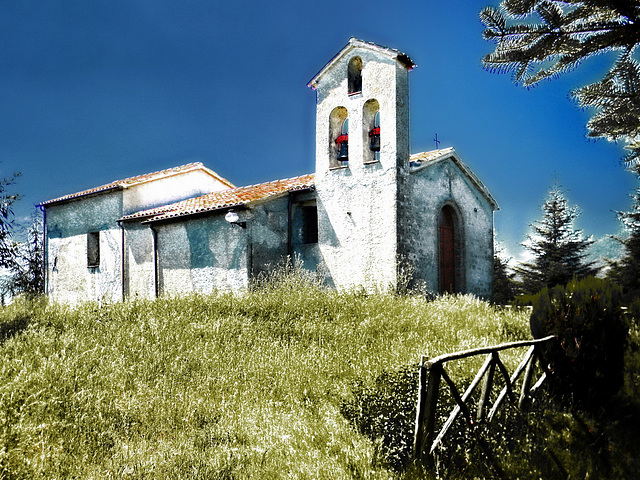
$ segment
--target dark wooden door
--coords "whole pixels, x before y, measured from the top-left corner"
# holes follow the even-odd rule
[[[453,212],[450,207],[444,207],[440,214],[438,231],[439,239],[439,287],[441,293],[448,292],[456,292],[455,275],[455,227],[454,223]]]

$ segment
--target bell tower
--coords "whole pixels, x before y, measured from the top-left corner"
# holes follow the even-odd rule
[[[318,246],[329,276],[339,285],[365,285],[369,287],[395,285],[398,248],[398,189],[409,167],[409,95],[408,74],[415,66],[408,56],[396,50],[351,38],[349,43],[307,84],[317,92],[316,119],[316,181],[319,237]]]

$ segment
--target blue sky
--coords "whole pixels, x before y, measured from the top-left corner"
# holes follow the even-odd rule
[[[410,73],[412,153],[433,149],[435,132],[444,147],[453,147],[491,191],[502,209],[495,214],[497,239],[508,247],[508,254],[518,256],[530,222],[540,217],[540,206],[555,176],[567,190],[569,200],[583,211],[577,226],[597,238],[620,230],[613,210],[627,210],[636,179],[619,164],[624,152],[620,145],[585,139],[587,114],[568,99],[570,89],[597,79],[606,70],[607,58],[585,63],[579,71],[528,90],[513,85],[509,76],[493,74],[482,69],[481,57],[492,50],[492,44],[482,40],[478,11],[492,1],[347,1],[303,2],[290,0],[279,2],[199,0],[23,0],[0,3],[0,176],[22,171],[16,190],[23,196],[16,209],[17,218],[27,217],[38,202],[116,180],[198,160],[239,186],[312,172],[314,168],[315,93],[305,85],[353,36],[405,51],[419,67]]]

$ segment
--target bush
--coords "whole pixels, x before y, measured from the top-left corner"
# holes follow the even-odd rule
[[[546,349],[544,361],[551,366],[550,386],[552,392],[571,404],[591,411],[602,406],[618,392],[624,381],[624,360],[625,346],[628,336],[628,327],[622,313],[622,292],[618,286],[607,280],[591,277],[581,280],[574,280],[565,287],[544,288],[536,295],[529,297],[533,309],[530,321],[532,333],[536,339],[551,335],[557,336],[557,342]]]
[[[377,450],[378,458],[395,471],[401,471],[407,464],[412,452],[416,407],[415,400],[418,388],[418,365],[408,365],[396,371],[387,371],[376,378],[374,386],[369,386],[359,383],[353,390],[353,398],[343,401],[340,409],[342,414],[357,427],[360,433],[367,436],[373,440]]]

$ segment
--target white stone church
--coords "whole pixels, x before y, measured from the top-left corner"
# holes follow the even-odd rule
[[[493,213],[498,207],[490,193],[452,148],[409,154],[409,73],[415,66],[409,57],[399,51],[353,38],[308,84],[317,93],[316,120],[316,173],[239,188],[198,162],[114,182],[41,203],[45,214],[46,293],[55,301],[70,302],[89,300],[116,301],[134,297],[151,298],[156,296],[246,288],[255,276],[274,267],[288,257],[298,257],[306,269],[321,271],[328,284],[337,288],[360,286],[368,289],[395,287],[408,265],[415,282],[434,292],[466,292],[489,298],[492,292],[493,252]]]

